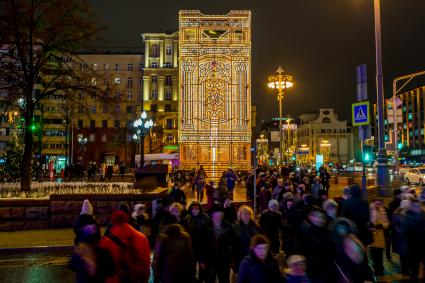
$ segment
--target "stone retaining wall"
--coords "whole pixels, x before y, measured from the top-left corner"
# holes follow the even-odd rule
[[[81,211],[81,207],[84,199],[89,199],[93,207],[93,211],[101,225],[105,225],[110,221],[110,217],[113,211],[120,203],[124,202],[128,204],[131,209],[137,203],[144,203],[147,207],[147,211],[150,211],[152,200],[163,197],[166,191],[160,193],[141,195],[142,194],[112,195],[51,195],[50,199],[36,200],[21,199],[5,200],[0,200],[0,231],[9,231],[56,228],[61,228],[72,227]]]

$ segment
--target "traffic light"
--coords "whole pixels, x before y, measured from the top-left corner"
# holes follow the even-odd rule
[[[369,152],[365,152],[363,155],[363,161],[366,162],[370,162],[371,161],[371,157]]]

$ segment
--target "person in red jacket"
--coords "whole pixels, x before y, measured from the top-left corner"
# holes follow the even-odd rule
[[[128,215],[124,212],[120,210],[116,210],[112,215],[112,225],[101,240],[99,246],[106,251],[107,251],[111,258],[114,266],[114,274],[106,279],[106,283],[134,282],[147,283],[149,279],[150,271],[150,250],[149,243],[145,235],[138,231],[128,224]]]

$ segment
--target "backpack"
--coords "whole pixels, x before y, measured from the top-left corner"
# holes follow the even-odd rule
[[[116,270],[122,282],[126,282],[137,283],[141,282],[146,283],[149,277],[149,271],[147,274],[146,270],[150,268],[143,265],[143,260],[141,252],[134,245],[135,236],[131,236],[129,239],[129,244],[126,244],[108,230],[105,235],[107,237],[111,239],[121,250],[121,255],[120,266]]]

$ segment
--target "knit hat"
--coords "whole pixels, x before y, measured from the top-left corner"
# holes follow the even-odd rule
[[[328,207],[332,206],[336,208],[338,207],[338,206],[337,202],[331,199],[326,200],[324,201],[322,206],[325,211]]]
[[[274,199],[271,199],[268,203],[268,208],[272,208],[270,207],[274,206],[278,207],[278,201]]]
[[[287,193],[284,193],[283,198],[284,199],[288,201],[290,201],[294,199],[294,197],[293,193],[289,192],[285,192]]]
[[[305,262],[306,260],[304,256],[300,255],[293,255],[289,256],[289,257],[287,261],[288,266],[292,266],[293,264],[301,262]]]
[[[213,204],[209,210],[208,211],[211,216],[214,212],[224,212],[224,210],[222,206],[217,204]]]
[[[93,209],[91,204],[88,199],[85,199],[83,203],[82,208],[80,215],[85,215],[83,214],[89,215],[93,215]]]

